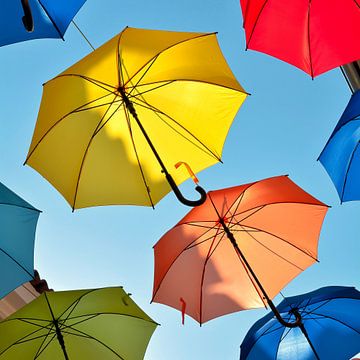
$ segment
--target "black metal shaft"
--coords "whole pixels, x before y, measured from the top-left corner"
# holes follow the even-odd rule
[[[149,145],[161,167],[165,175],[169,174],[163,162],[155,148],[152,142],[143,126],[140,121],[137,114],[132,102],[129,99],[127,95],[122,87],[121,88],[120,86],[118,90],[124,102],[126,107],[136,121],[141,131]]]
[[[269,297],[265,290],[249,263],[240,249],[233,234],[225,223],[224,219],[220,218],[219,217],[219,221],[223,228],[228,238],[232,244],[235,250],[238,254],[243,262],[250,273],[253,279],[260,290],[263,296],[263,300],[265,299],[267,303],[277,319],[282,325],[290,328],[294,328],[300,326],[301,322],[301,316],[299,313],[295,314],[296,318],[295,322],[288,322],[283,319],[280,314],[276,307],[272,301]]]
[[[44,295],[49,308],[50,313],[53,321],[51,322],[54,324],[57,337],[57,339],[62,349],[64,356],[65,360],[69,360],[69,358],[66,349],[64,339],[59,326],[58,321],[55,317],[46,293],[45,291],[44,294]]]
[[[316,350],[310,339],[303,323],[302,321],[299,325],[299,327],[309,344],[317,360],[320,360],[320,358],[316,351]],[[298,311],[297,309],[292,309],[293,315],[302,317],[301,316]]]
[[[146,131],[140,121],[137,114],[133,104],[129,99],[123,88],[119,86],[118,91],[122,98],[127,109],[133,117],[137,123],[142,133],[151,149],[157,160],[170,186],[174,192],[178,200],[182,203],[188,206],[198,206],[204,203],[207,197],[206,192],[202,187],[197,185],[195,189],[201,196],[199,200],[191,200],[187,199],[183,196],[173,178],[168,171],[159,155],[154,146]]]

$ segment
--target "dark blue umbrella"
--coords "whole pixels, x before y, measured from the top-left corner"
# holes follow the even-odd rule
[[[39,38],[62,38],[71,21],[86,0],[72,0],[68,1],[62,0],[1,0],[0,19],[0,46],[27,40]]]
[[[297,296],[286,298],[276,307],[284,319],[291,322],[300,316],[301,324],[297,327],[289,328],[280,324],[273,314],[269,314],[255,323],[247,334],[241,346],[240,360],[312,360],[316,359],[327,360],[348,360],[360,351],[360,292],[353,287],[331,286],[321,288],[312,292]]]
[[[0,182],[0,299],[25,282],[34,279],[34,243],[36,226],[40,211],[36,209],[2,184]]]
[[[360,90],[357,90],[352,96],[346,108],[325,147],[319,157],[320,161],[325,168],[335,186],[341,200],[341,202],[355,200],[360,200],[360,149],[359,145],[360,137]]]

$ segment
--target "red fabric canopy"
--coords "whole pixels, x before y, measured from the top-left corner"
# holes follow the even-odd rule
[[[240,0],[243,16],[247,48],[259,51],[270,55],[287,62],[301,69],[314,77],[331,69],[344,64],[360,59],[360,0],[262,0]]]

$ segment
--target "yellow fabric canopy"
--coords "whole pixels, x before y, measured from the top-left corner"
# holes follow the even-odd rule
[[[191,176],[184,166],[177,170],[173,167],[179,162],[186,162],[195,173],[219,161],[227,133],[237,112],[247,95],[232,73],[223,56],[214,33],[193,33],[125,28],[121,33],[44,85],[42,100],[36,126],[26,162],[46,178],[65,198],[73,209],[99,205],[128,204],[152,206],[170,191],[170,187],[144,133],[144,130],[177,185]],[[126,101],[132,106],[141,124],[143,132],[133,115]]]

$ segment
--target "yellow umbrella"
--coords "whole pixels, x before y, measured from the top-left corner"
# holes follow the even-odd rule
[[[195,33],[125,28],[121,33],[44,85],[42,101],[26,163],[43,175],[65,198],[73,209],[99,205],[128,204],[153,206],[173,188],[179,200],[190,206],[194,206],[205,201],[206,192],[198,185],[196,189],[201,195],[201,200],[186,200],[176,186],[192,175],[185,167],[177,170],[173,167],[180,162],[189,166],[195,173],[221,160],[221,153],[228,130],[237,112],[247,95],[229,68],[221,52],[215,33]]]

